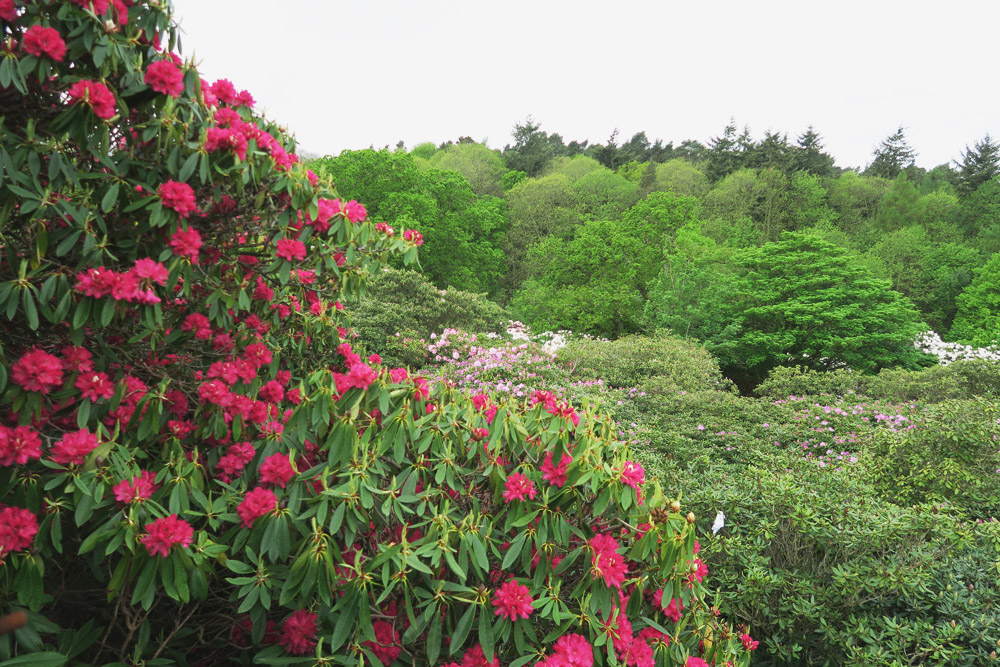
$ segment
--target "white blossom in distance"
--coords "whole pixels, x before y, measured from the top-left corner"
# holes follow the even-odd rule
[[[1000,361],[1000,348],[994,346],[983,348],[977,348],[967,345],[946,342],[941,339],[940,335],[932,331],[928,331],[918,337],[914,344],[916,348],[924,352],[938,357],[942,365],[947,365],[955,361],[980,359],[990,361]]]

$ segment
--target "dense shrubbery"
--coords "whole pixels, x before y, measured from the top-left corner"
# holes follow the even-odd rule
[[[756,395],[777,399],[791,395],[802,396],[832,395],[839,396],[857,395],[883,398],[888,400],[932,403],[975,396],[1000,396],[1000,363],[983,360],[967,360],[954,362],[946,366],[934,366],[917,371],[898,369],[884,369],[875,376],[848,369],[838,369],[831,371],[816,371],[801,367],[777,367],[756,389]]]
[[[748,663],[749,651],[706,605],[692,515],[646,480],[608,420],[541,391],[507,401],[461,394],[354,349],[338,299],[360,295],[364,281],[392,257],[415,260],[420,235],[368,220],[363,205],[338,198],[331,185],[300,165],[287,136],[253,113],[253,99],[224,79],[208,86],[190,63],[159,49],[176,43],[167,4],[74,1],[0,5],[10,45],[0,66],[3,180],[0,279],[0,503],[0,606],[28,608],[32,624],[0,644],[0,657],[21,656],[17,664],[248,664],[432,664],[459,659],[468,665],[555,663],[610,665],[619,660],[645,665]]]
[[[867,450],[870,457],[867,467],[877,495],[905,505],[921,502],[948,502],[974,518],[987,518],[1000,515],[1000,422],[1000,409],[994,402],[980,400],[950,400],[931,407],[921,415],[921,423],[913,428],[900,431],[880,431]]]
[[[700,344],[661,332],[656,337],[630,336],[611,341],[577,339],[559,353],[559,361],[579,375],[600,378],[614,387],[635,387],[647,382],[655,382],[659,389],[673,388],[677,390],[694,391],[725,388],[729,382],[723,379],[716,361]]]
[[[358,342],[367,349],[379,350],[386,364],[419,367],[429,360],[420,340],[428,341],[431,334],[451,326],[477,332],[501,332],[507,318],[503,309],[483,296],[450,288],[440,291],[421,274],[409,269],[385,268],[374,275],[367,283],[366,293],[357,304],[347,306]]]

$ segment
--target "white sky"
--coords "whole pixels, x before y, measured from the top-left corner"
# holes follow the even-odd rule
[[[264,114],[292,130],[304,151],[322,155],[404,141],[409,149],[425,140],[437,143],[467,135],[498,149],[511,142],[511,127],[531,114],[547,133],[559,132],[565,140],[604,142],[617,126],[621,143],[639,131],[675,144],[689,138],[706,141],[720,134],[731,116],[759,139],[767,128],[787,132],[791,141],[812,123],[840,166],[866,166],[876,145],[902,124],[920,166],[928,168],[954,159],[988,132],[1000,138],[1000,92],[995,45],[1000,6],[995,0],[646,0],[350,0],[172,0],[182,30],[183,56],[195,56],[205,79],[227,78],[251,92]]]

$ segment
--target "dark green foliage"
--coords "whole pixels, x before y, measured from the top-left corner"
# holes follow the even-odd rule
[[[923,503],[907,508],[880,496],[859,471],[830,472],[815,465],[772,454],[765,464],[748,468],[735,466],[701,475],[687,498],[708,523],[718,508],[727,512],[727,526],[716,536],[706,535],[702,552],[718,589],[718,603],[733,617],[749,625],[761,642],[756,658],[770,665],[870,665],[941,664],[971,666],[987,664],[1000,626],[1000,619],[993,608],[1000,592],[991,578],[982,575],[997,556],[998,524],[969,525],[960,512]]]
[[[798,137],[796,144],[792,150],[791,170],[796,171],[805,171],[816,176],[827,177],[833,175],[834,167],[834,158],[823,151],[824,147],[821,140],[821,135],[813,130],[812,126],[808,126],[807,131]]]
[[[939,403],[943,401],[974,397],[1000,397],[1000,363],[984,360],[961,360],[945,366],[937,365],[914,371],[902,369],[884,369],[874,376],[849,369],[837,369],[830,371],[784,366],[775,368],[755,390],[755,394],[764,398],[783,399],[789,396],[854,396],[897,402]]]
[[[903,127],[901,125],[895,133],[886,138],[875,150],[873,154],[874,158],[872,162],[865,171],[866,175],[891,179],[895,179],[903,170],[914,165],[916,154],[906,140]]]
[[[959,222],[967,237],[989,238],[1000,234],[1000,183],[995,179],[986,182],[962,201]],[[996,252],[999,248],[989,248],[992,252]],[[986,249],[985,244],[977,243],[981,247]]]
[[[918,334],[927,329],[912,305],[898,293],[890,290],[888,282],[876,279],[844,250],[811,235],[786,232],[781,241],[742,251],[736,255],[735,263],[744,273],[738,281],[731,299],[729,314],[737,329],[734,333],[708,341],[710,349],[719,356],[728,375],[745,389],[758,383],[777,365],[799,364],[818,369],[829,369],[844,365],[870,372],[889,366],[917,367],[928,363],[927,357],[914,349],[913,342]]]
[[[967,196],[974,192],[985,183],[995,180],[1000,172],[1000,146],[993,141],[988,133],[983,140],[975,143],[972,150],[967,147],[960,160],[955,162],[960,171],[957,177],[957,189],[960,195]]]
[[[877,493],[902,505],[924,502],[948,502],[974,518],[988,518],[1000,514],[1000,457],[997,444],[1000,439],[1000,410],[994,402],[977,399],[946,401],[929,409],[921,418],[932,424],[934,428],[920,427],[897,431],[881,430],[868,450],[872,458],[867,468]]]
[[[563,153],[563,140],[556,134],[550,136],[540,129],[540,124],[534,122],[529,115],[524,123],[516,123],[512,132],[514,144],[506,146],[503,151],[503,158],[508,169],[526,172],[529,177],[537,176],[554,157]]]
[[[744,166],[736,132],[736,126],[732,118],[729,124],[724,128],[723,135],[710,139],[706,158],[705,173],[713,183],[736,171]]]
[[[358,302],[347,306],[358,343],[366,352],[378,352],[386,365],[420,367],[425,361],[423,347],[404,342],[409,340],[429,339],[431,333],[440,333],[446,326],[473,332],[501,332],[509,318],[503,309],[483,296],[450,288],[442,291],[428,281],[426,277],[412,270],[386,269],[371,277],[365,296]]]

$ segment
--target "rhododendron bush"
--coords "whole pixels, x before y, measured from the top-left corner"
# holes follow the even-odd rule
[[[83,664],[219,664],[231,660],[276,664],[648,665],[749,663],[749,644],[717,619],[706,598],[692,515],[658,489],[620,443],[610,420],[540,390],[517,400],[468,395],[382,364],[377,351],[356,349],[340,300],[361,293],[365,280],[392,255],[414,260],[421,237],[368,218],[363,204],[343,198],[300,163],[284,131],[255,114],[253,97],[224,79],[208,82],[171,50],[177,45],[167,3],[109,0],[24,3],[0,0],[7,42],[0,65],[2,133],[0,203],[0,610],[28,609],[30,626],[0,641],[0,658],[42,651]]]

